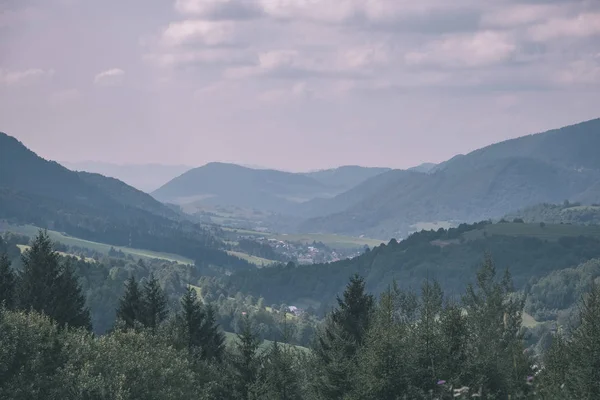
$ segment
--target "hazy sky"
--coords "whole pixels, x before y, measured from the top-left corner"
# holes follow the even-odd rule
[[[200,165],[210,161],[225,161],[301,170],[351,164],[405,168],[426,161],[436,162],[493,142],[600,117],[600,1],[556,0],[53,0],[0,0],[0,130],[16,137],[44,157],[57,160]]]

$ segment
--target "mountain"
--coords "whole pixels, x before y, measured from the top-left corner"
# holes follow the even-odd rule
[[[120,246],[131,245],[138,248],[177,254],[206,263],[231,267],[249,267],[247,262],[228,255],[220,249],[223,243],[202,227],[179,218],[178,214],[148,195],[112,178],[107,178],[97,174],[79,173],[69,170],[58,163],[41,158],[12,137],[0,132],[0,218],[15,223],[27,223],[52,229],[85,239]]]
[[[431,172],[436,168],[437,164],[433,163],[423,163],[419,165],[408,169],[410,171],[418,172],[427,173]]]
[[[74,171],[83,171],[116,178],[138,189],[148,193],[158,188],[170,180],[193,168],[185,165],[138,164],[129,164],[123,165],[100,162],[63,162],[62,165]]]
[[[304,173],[303,175],[313,178],[325,185],[332,188],[336,188],[342,191],[348,190],[365,181],[368,179],[381,174],[390,170],[390,168],[351,166],[342,166],[337,168],[321,170],[312,172]]]
[[[323,232],[380,237],[404,237],[422,223],[445,221],[472,221],[503,216],[511,211],[544,202],[559,203],[566,199],[575,200],[583,199],[587,202],[600,202],[600,160],[596,149],[600,148],[600,118],[568,127],[498,143],[465,155],[457,156],[435,167],[433,171],[427,174],[415,172],[393,170],[368,180],[356,188],[333,198],[303,206],[308,212],[307,217],[319,215],[302,223],[298,230],[308,232]]]
[[[321,195],[329,195],[330,189],[324,184],[309,176],[293,173],[274,170],[248,168],[233,164],[219,163],[214,162],[191,170],[172,180],[152,193],[155,198],[162,201],[183,204],[200,200],[204,203],[215,205],[230,205],[270,211],[280,212],[288,208],[291,204]]]

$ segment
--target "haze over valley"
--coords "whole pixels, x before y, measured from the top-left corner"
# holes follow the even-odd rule
[[[600,399],[600,81],[600,2],[588,0],[420,0],[172,0],[162,1],[0,0],[0,400],[134,400],[581,400]]]

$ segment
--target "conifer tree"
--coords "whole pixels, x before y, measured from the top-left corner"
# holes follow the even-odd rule
[[[158,281],[152,273],[144,285],[142,292],[142,317],[141,321],[144,326],[150,329],[155,332],[158,327],[166,318],[168,313],[167,306],[167,298]]]
[[[139,286],[133,275],[125,282],[125,291],[119,303],[116,313],[117,318],[123,322],[126,329],[134,328],[136,321],[141,322],[143,318],[143,304]]]
[[[582,302],[580,313],[581,323],[574,333],[571,345],[571,353],[572,357],[570,378],[571,382],[568,386],[572,388],[569,392],[573,398],[582,399],[600,399],[600,285],[593,283],[589,292]]]
[[[11,268],[11,264],[6,254],[2,254],[0,257],[0,307],[4,307],[7,309],[12,309],[15,305],[15,300],[16,278],[14,273]]]
[[[202,327],[203,334],[205,341],[201,347],[201,358],[207,360],[215,360],[219,361],[222,360],[225,350],[225,336],[220,329],[217,322],[216,312],[213,306],[209,304],[205,306],[204,313],[204,321]]]
[[[197,301],[197,292],[189,286],[180,301],[181,305],[181,309],[176,316],[176,323],[178,327],[181,342],[184,343],[190,356],[194,357],[198,355],[204,340],[203,333],[203,328],[205,317],[201,304]]]
[[[62,267],[57,289],[61,300],[57,304],[54,310],[54,318],[58,321],[72,327],[82,327],[91,330],[91,323],[90,312],[86,305],[86,300],[78,283],[77,278],[71,264],[67,262]]]
[[[59,261],[59,254],[53,250],[53,246],[49,236],[45,231],[40,231],[38,235],[33,241],[29,250],[24,253],[22,257],[23,268],[19,278],[18,306],[27,311],[32,310],[42,313],[53,319],[61,326],[68,325],[72,327],[84,327],[89,329],[91,326],[89,312],[85,307],[85,299],[75,276],[69,264],[61,265]]]
[[[263,360],[259,378],[260,382],[257,391],[260,395],[260,399],[269,400],[302,400],[302,396],[301,389],[297,372],[294,367],[294,351],[290,345],[273,342]]]
[[[382,294],[364,345],[359,352],[357,367],[354,378],[357,382],[350,398],[358,400],[396,400],[402,394],[407,394],[409,387],[409,372],[410,362],[407,356],[413,349],[408,347],[405,339],[408,328],[404,317],[405,311],[400,309],[403,296],[395,284]]]
[[[353,382],[351,375],[357,351],[364,343],[370,325],[374,304],[373,296],[365,293],[365,283],[363,278],[353,275],[346,287],[342,298],[337,298],[338,308],[334,309],[318,335],[315,348],[315,353],[321,370],[316,383],[317,389],[325,398],[342,398],[351,391]]]
[[[495,266],[490,256],[486,255],[483,266],[477,273],[477,286],[469,285],[462,302],[467,314],[469,358],[465,368],[467,382],[461,383],[472,388],[481,388],[483,397],[496,397],[502,394],[517,396],[527,390],[526,379],[531,373],[530,364],[524,351],[522,336],[519,332],[522,322],[523,299],[512,296],[513,290],[511,278],[507,271],[501,281],[497,281]]]
[[[239,399],[244,400],[252,399],[257,389],[256,387],[260,363],[260,358],[257,351],[261,343],[261,341],[255,331],[247,314],[242,320],[241,325],[241,331],[237,336],[237,341],[232,359],[232,366],[234,371],[235,379],[236,392]]]

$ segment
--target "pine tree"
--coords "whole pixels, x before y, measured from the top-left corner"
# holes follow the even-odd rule
[[[438,282],[434,281],[432,283],[427,281],[423,284],[422,291],[420,313],[420,320],[415,332],[416,336],[414,352],[416,357],[415,385],[427,392],[436,388],[436,382],[438,381],[437,370],[441,351],[439,325],[439,316],[442,310],[443,302],[443,292]]]
[[[290,345],[281,344],[274,342],[269,348],[267,354],[264,356],[259,378],[260,383],[257,390],[260,395],[260,400],[300,400],[303,398],[299,381],[298,374],[294,367],[294,351]]]
[[[261,342],[254,330],[247,314],[242,320],[241,332],[237,336],[237,341],[232,359],[232,365],[236,381],[235,383],[237,395],[239,399],[244,400],[252,399],[256,388],[260,362],[260,358],[257,352]]]
[[[205,340],[201,347],[201,358],[207,360],[222,360],[225,349],[225,335],[221,332],[216,319],[216,310],[209,304],[205,306],[204,315],[205,315],[202,329]]]
[[[133,275],[125,282],[125,291],[119,302],[119,305],[116,312],[117,318],[123,322],[126,329],[134,328],[136,321],[141,322],[143,315],[143,305],[139,286]]]
[[[18,297],[18,306],[27,311],[32,310],[45,314],[56,321],[61,326],[82,327],[91,328],[89,312],[85,307],[85,299],[73,271],[68,264],[60,266],[59,255],[53,249],[52,243],[46,231],[40,231],[29,249],[22,256],[23,269],[20,275]]]
[[[22,261],[23,267],[20,275],[19,284],[19,307],[27,311],[32,310],[45,314],[51,318],[52,311],[55,302],[56,290],[58,286],[58,278],[60,274],[59,260],[59,256],[57,252],[53,251],[51,240],[45,231],[40,231],[31,244],[31,247],[22,256]]]
[[[393,287],[389,287],[387,291],[382,294],[364,345],[359,352],[357,367],[354,378],[357,382],[350,398],[358,400],[397,400],[401,394],[406,394],[409,387],[408,353],[414,349],[408,347],[405,339],[408,328],[407,322],[404,316],[405,310],[400,309],[402,303],[401,299],[405,297],[398,289],[394,282]]]
[[[469,339],[469,358],[465,368],[467,381],[461,384],[474,388],[481,388],[483,397],[492,397],[504,394],[519,395],[528,389],[526,378],[531,374],[530,363],[525,354],[522,337],[519,332],[522,322],[523,299],[512,296],[513,290],[511,279],[508,270],[500,283],[496,279],[496,268],[490,256],[486,255],[483,266],[477,273],[477,288],[470,284],[463,299],[463,305],[466,310]]]
[[[159,282],[152,273],[144,286],[141,297],[142,299],[142,317],[141,321],[144,326],[150,329],[155,332],[158,327],[166,318],[168,313],[167,306],[167,299],[166,295],[160,286]]]
[[[317,390],[323,396],[327,398],[342,398],[352,390],[353,380],[351,375],[357,352],[364,343],[369,328],[374,307],[374,300],[372,296],[365,293],[365,281],[355,274],[350,280],[343,294],[343,298],[338,298],[338,308],[333,310],[318,335],[315,348],[315,353],[321,370],[316,382]]]
[[[14,273],[11,268],[11,264],[6,254],[2,254],[0,257],[0,307],[5,307],[6,309],[10,309],[14,308],[15,304],[15,300],[16,278]]]
[[[73,327],[82,327],[91,330],[91,323],[90,312],[86,305],[86,301],[72,267],[69,262],[62,267],[57,289],[61,299],[57,304],[54,310],[54,317],[56,320]]]
[[[200,354],[200,349],[204,340],[202,327],[203,328],[205,317],[201,304],[197,301],[197,292],[189,286],[180,301],[181,305],[181,311],[176,314],[176,323],[179,329],[180,341],[185,344],[189,354],[193,359]]]
[[[572,389],[568,392],[575,398],[580,399],[600,399],[600,285],[593,283],[589,292],[582,302],[580,314],[581,324],[574,333],[571,345],[572,360],[570,378],[573,382],[568,385]]]

